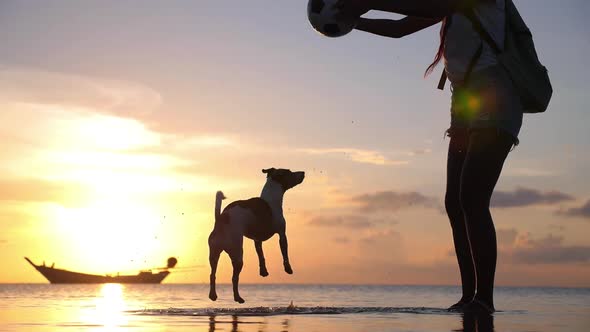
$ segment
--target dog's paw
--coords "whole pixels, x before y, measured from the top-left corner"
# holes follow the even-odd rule
[[[289,274],[293,274],[293,271],[289,263],[284,263],[284,268],[285,272]]]
[[[210,300],[215,301],[217,300],[217,294],[215,293],[210,293],[209,296]]]
[[[261,268],[259,274],[261,275],[259,276],[265,277],[269,276],[269,274],[266,268]]]
[[[234,301],[235,301],[241,304],[245,303],[245,300],[238,295],[239,296],[234,296]]]

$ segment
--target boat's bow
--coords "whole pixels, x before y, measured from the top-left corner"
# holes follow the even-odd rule
[[[26,261],[30,263],[33,267],[37,268],[37,264],[36,266],[28,257],[24,257]]]

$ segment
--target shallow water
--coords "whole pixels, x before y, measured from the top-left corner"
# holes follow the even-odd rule
[[[218,285],[218,302],[212,302],[207,299],[208,285],[116,285],[84,285],[8,284],[0,286],[0,331],[253,331],[481,331],[590,331],[590,289],[540,288],[498,288],[496,292],[496,306],[499,311],[492,316],[476,317],[447,312],[444,308],[457,299],[460,290],[455,287],[423,286],[263,285],[241,285],[241,295],[248,301],[243,306],[232,301],[231,286]]]

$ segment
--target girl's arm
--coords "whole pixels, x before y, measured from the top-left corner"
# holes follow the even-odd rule
[[[401,38],[429,27],[438,23],[443,19],[439,18],[425,18],[408,16],[400,20],[378,19],[369,19],[361,18],[357,24],[356,29],[382,36],[394,38]]]
[[[341,9],[351,15],[352,17],[361,15],[370,10],[377,10],[390,12],[410,16],[429,18],[438,18],[447,16],[457,11],[463,10],[471,7],[478,3],[484,2],[490,0],[340,0],[337,5]]]
[[[430,18],[440,17],[444,17],[463,9],[467,8],[482,0],[361,0],[367,3],[371,9],[379,10],[407,15]]]

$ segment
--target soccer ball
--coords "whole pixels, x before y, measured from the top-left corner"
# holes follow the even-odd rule
[[[308,18],[313,28],[321,34],[328,37],[339,37],[347,34],[353,30],[357,23],[357,19],[351,18],[342,18],[336,19],[336,15],[338,14],[339,10],[333,6],[339,1],[337,0],[309,0],[307,10]]]

